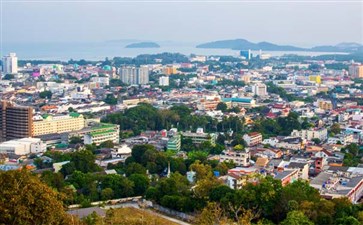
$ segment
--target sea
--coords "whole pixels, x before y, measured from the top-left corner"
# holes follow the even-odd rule
[[[160,44],[161,48],[124,48],[129,43],[121,42],[116,42],[110,41],[108,42],[104,42],[74,43],[76,42],[68,43],[3,43],[1,47],[1,56],[7,55],[8,53],[12,52],[17,54],[19,60],[58,60],[67,61],[71,59],[76,60],[84,59],[87,60],[104,60],[106,57],[110,59],[114,57],[135,57],[142,54],[152,54],[168,52],[173,53],[180,53],[186,55],[192,54],[209,56],[213,55],[224,56],[239,56],[239,50],[223,49],[212,49],[196,48],[194,43],[178,43],[174,42],[170,43]],[[348,53],[326,52],[315,52],[293,51],[262,51],[273,56],[281,56],[287,54],[293,54],[305,56],[314,56],[330,54],[346,54]],[[252,54],[259,54],[259,51],[252,51]]]

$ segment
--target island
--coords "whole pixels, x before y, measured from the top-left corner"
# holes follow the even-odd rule
[[[160,48],[160,45],[156,43],[152,42],[140,42],[138,43],[133,43],[126,46],[124,47],[127,48]]]
[[[196,48],[212,48],[223,49],[242,50],[246,50],[251,49],[249,50],[280,51],[301,51],[324,52],[348,52],[346,53],[353,52],[359,52],[363,51],[363,45],[356,43],[342,43],[332,46],[318,46],[310,48],[304,48],[288,45],[279,45],[268,42],[264,42],[254,43],[249,41],[245,39],[235,39],[233,40],[222,40],[205,43],[197,45]]]

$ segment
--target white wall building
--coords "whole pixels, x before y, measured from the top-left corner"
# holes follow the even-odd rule
[[[224,151],[219,155],[220,157],[220,162],[229,161],[231,161],[235,163],[237,167],[243,166],[241,167],[246,167],[250,165],[250,152],[248,151]]]
[[[149,82],[149,68],[146,66],[142,66],[140,67],[123,67],[119,69],[120,78],[123,83],[128,84],[141,85],[150,83]]]
[[[299,137],[303,139],[311,141],[311,140],[316,138],[322,140],[320,141],[325,141],[327,138],[327,130],[326,128],[323,128],[319,129],[301,130],[300,131],[296,130],[293,130],[291,134],[292,137]]]
[[[26,155],[32,153],[38,153],[45,152],[46,150],[46,144],[42,142],[42,140],[38,138],[24,138],[20,139],[14,140],[4,142],[0,144],[0,153],[9,154],[22,155]]]
[[[3,73],[6,74],[16,74],[18,71],[18,58],[17,58],[15,53],[9,53],[9,55],[3,57]]]
[[[265,84],[259,83],[257,83],[252,86],[252,91],[254,95],[261,96],[266,96],[267,94],[267,86]]]
[[[167,76],[162,76],[160,77],[159,78],[159,85],[162,86],[169,86],[169,77]]]

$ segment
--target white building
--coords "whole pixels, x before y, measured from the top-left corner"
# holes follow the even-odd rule
[[[220,162],[228,161],[232,161],[233,162],[239,167],[246,167],[250,165],[250,152],[248,151],[224,151],[219,155],[220,157]]]
[[[42,142],[42,140],[38,138],[24,138],[20,139],[14,140],[4,142],[0,144],[0,153],[9,154],[22,155],[26,155],[32,153],[38,153],[45,152],[46,150],[46,144]]]
[[[160,77],[159,78],[159,85],[162,86],[169,86],[169,77],[167,76],[162,76]]]
[[[315,138],[322,140],[320,141],[325,141],[327,138],[327,130],[326,128],[322,128],[321,129],[299,130],[301,131],[295,130],[293,130],[291,134],[292,137],[299,137],[303,139],[311,141],[313,139],[317,139]]]
[[[100,88],[101,87],[104,87],[109,85],[109,77],[92,77],[91,80],[91,82],[94,82],[98,84]]]
[[[253,95],[262,96],[266,96],[267,94],[267,86],[265,84],[259,83],[257,83],[252,86],[252,92],[255,94]]]
[[[3,57],[3,73],[6,74],[16,74],[18,71],[18,60],[15,53],[9,53],[9,55]]]
[[[247,146],[254,146],[262,143],[262,137],[261,133],[255,132],[251,132],[253,133],[246,134],[243,136],[243,140],[246,142]]]
[[[149,82],[149,68],[146,66],[143,66],[139,67],[123,67],[119,69],[120,78],[123,83],[128,84],[135,85],[139,85],[148,84]]]

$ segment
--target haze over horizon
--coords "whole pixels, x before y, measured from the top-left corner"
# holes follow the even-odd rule
[[[109,1],[105,2],[79,1],[67,1],[26,1],[2,1],[2,40],[4,44],[9,43],[89,42],[100,42],[113,40],[134,39],[161,42],[169,41],[198,44],[211,41],[242,38],[254,42],[268,41],[277,44],[292,45],[303,47],[310,47],[320,45],[333,45],[343,42],[354,42],[363,44],[363,1],[340,2],[332,1],[307,2],[302,1],[286,2],[287,1],[227,2],[222,3],[207,1],[151,2]]]

